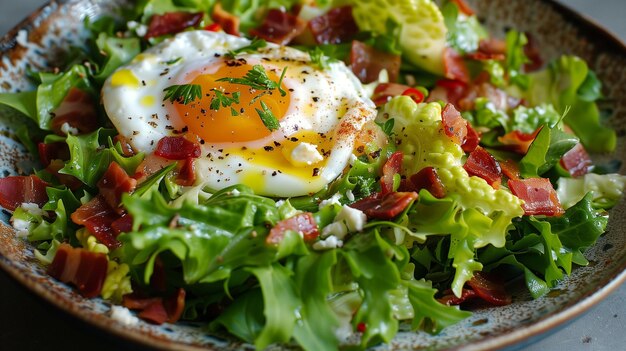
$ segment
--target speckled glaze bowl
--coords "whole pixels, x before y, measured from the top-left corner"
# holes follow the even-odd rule
[[[473,350],[496,349],[515,344],[562,324],[582,313],[607,295],[626,279],[626,202],[622,200],[612,212],[607,232],[594,247],[586,251],[591,263],[588,267],[579,267],[547,296],[533,301],[522,288],[514,297],[514,303],[505,307],[482,309],[475,312],[472,317],[434,336],[424,333],[401,331],[390,345],[376,348],[393,350],[422,349],[434,350],[445,349]],[[545,60],[566,53],[575,54],[585,59],[604,83],[604,93],[612,103],[612,116],[605,122],[617,130],[619,137],[616,154],[598,158],[619,159],[626,165],[625,145],[626,133],[626,47],[606,32],[579,15],[549,0],[476,0],[471,2],[487,26],[496,34],[512,27],[531,33],[538,42]],[[155,326],[141,322],[133,326],[126,326],[109,317],[110,304],[100,299],[84,299],[70,288],[50,278],[34,258],[32,247],[15,236],[13,229],[7,226],[9,214],[5,210],[0,216],[0,266],[13,277],[47,301],[87,322],[115,335],[154,348],[172,350],[245,350],[254,348],[220,335],[207,335],[199,325],[185,324]],[[94,17],[112,12],[115,7],[124,4],[124,0],[61,0],[52,2],[35,13],[0,40],[0,92],[15,92],[32,88],[24,75],[27,65],[37,70],[54,67],[55,62],[70,45],[82,45],[84,32],[79,18]],[[25,149],[16,141],[15,130],[23,122],[12,110],[0,108],[0,175],[26,173],[32,168],[32,162]],[[284,349],[278,346],[270,349]]]

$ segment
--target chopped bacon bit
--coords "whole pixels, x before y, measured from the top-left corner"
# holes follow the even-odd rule
[[[98,241],[106,246],[110,249],[114,249],[122,245],[116,238],[112,225],[120,216],[110,207],[102,196],[98,195],[77,209],[71,216],[72,221],[79,225],[84,225],[91,234],[95,236]]]
[[[291,230],[302,234],[305,241],[311,241],[315,239],[319,236],[318,226],[312,214],[308,212],[304,212],[278,222],[270,231],[270,232],[266,239],[266,243],[270,245],[278,245],[284,237],[286,231]]]
[[[119,212],[121,211],[120,206],[122,194],[132,192],[136,188],[137,180],[128,176],[125,170],[116,162],[112,162],[97,185],[100,191],[100,195],[104,198],[106,202],[111,208],[115,209]]]
[[[484,61],[491,60],[502,61],[506,58],[504,54],[491,54],[478,51],[470,53],[469,53],[464,56],[468,58],[477,61]]]
[[[469,4],[464,0],[450,0],[453,2],[458,6],[459,11],[467,16],[471,16],[475,14],[475,13]]]
[[[467,133],[466,137],[461,146],[463,151],[468,153],[473,151],[479,146],[481,135],[471,126],[470,122],[466,124],[467,128]]]
[[[71,175],[63,174],[58,172],[65,166],[65,162],[59,159],[53,159],[45,169],[51,174],[57,178],[61,184],[65,185],[72,190],[76,190],[84,184],[79,179]]]
[[[112,222],[111,227],[113,231],[116,236],[122,233],[126,233],[132,231],[132,229],[133,219],[131,215],[127,213],[123,213],[120,218],[119,218]]]
[[[457,80],[466,83],[470,83],[470,76],[469,71],[464,61],[462,56],[457,53],[453,48],[446,47],[444,51],[443,59],[444,63],[444,76],[449,79],[453,80]]]
[[[463,167],[470,175],[479,177],[487,181],[487,183],[497,190],[501,182],[502,172],[499,164],[491,154],[481,147],[477,147],[474,151],[471,152]]]
[[[493,38],[487,39],[480,39],[479,46],[476,52],[468,54],[467,57],[477,60],[504,60],[506,57],[506,43],[504,40]]]
[[[58,135],[67,135],[63,130],[63,125],[67,123],[69,127],[77,129],[79,134],[83,134],[91,132],[98,128],[98,118],[94,100],[89,93],[74,87],[70,89],[59,106],[54,111],[50,127]]]
[[[174,323],[178,321],[182,315],[184,310],[185,305],[185,301],[186,291],[182,288],[178,288],[176,292],[170,297],[163,300],[163,304],[168,316],[167,323]]]
[[[239,28],[240,24],[240,20],[238,17],[223,9],[220,2],[217,2],[214,6],[211,14],[211,18],[215,23],[205,27],[205,30],[216,32],[223,29],[226,33],[231,35],[240,36]]]
[[[471,279],[467,283],[476,293],[477,296],[488,303],[495,306],[502,306],[510,304],[512,302],[512,298],[506,291],[503,283],[498,280],[494,275],[483,272],[477,271]]]
[[[176,179],[176,184],[183,186],[191,186],[195,183],[196,179],[195,166],[195,158],[186,158],[183,163],[179,162],[179,166],[178,175]]]
[[[357,40],[353,40],[352,43],[350,57],[350,67],[352,71],[359,79],[363,83],[370,83],[377,80],[380,73],[383,69],[387,71],[389,77],[389,81],[396,81],[399,74],[401,60],[400,56],[376,50],[375,48]]]
[[[565,212],[558,199],[556,192],[548,179],[544,178],[531,178],[527,179],[509,179],[508,186],[513,194],[524,201],[523,208],[526,215],[535,215],[560,216]]]
[[[410,89],[414,89],[409,86],[401,84],[395,83],[382,83],[377,85],[375,89],[373,94],[372,99],[375,102],[376,106],[380,106],[386,103],[393,97],[402,95]]]
[[[453,104],[455,106],[459,106],[459,101],[466,95],[469,88],[468,84],[457,80],[442,79],[436,82],[436,86],[430,93],[427,99],[428,102],[435,102],[440,100],[449,103]]]
[[[1,206],[8,210],[13,211],[19,207],[23,203],[36,203],[40,208],[49,200],[46,192],[46,188],[49,184],[45,182],[35,175],[31,175],[29,176],[11,176],[0,179],[0,206]]]
[[[260,27],[250,30],[250,35],[258,37],[268,41],[282,45],[286,45],[293,39],[304,31],[306,24],[299,18],[290,13],[277,9],[270,9]]]
[[[423,189],[428,190],[435,198],[442,198],[446,196],[446,190],[437,173],[433,167],[425,167],[417,173],[402,181],[399,191],[411,191],[418,192]]]
[[[190,27],[196,27],[202,20],[205,15],[201,12],[192,13],[190,12],[177,11],[179,12],[170,12],[160,15],[153,15],[150,20],[147,33],[144,37],[146,39],[157,37],[169,34],[176,34]]]
[[[165,293],[167,289],[167,277],[164,264],[160,256],[157,256],[154,263],[153,268],[153,272],[150,278],[150,287],[155,291],[159,293]]]
[[[154,154],[169,160],[183,160],[189,158],[198,158],[201,154],[201,150],[200,145],[189,140],[181,136],[172,137],[166,136],[159,140]]]
[[[161,297],[142,297],[135,293],[131,293],[123,296],[122,299],[122,305],[127,308],[133,310],[141,310],[145,309],[152,304],[161,300]]]
[[[115,144],[119,143],[121,147],[122,153],[123,156],[128,157],[134,156],[136,154],[129,142],[125,137],[120,134],[117,134],[113,139],[114,144]]]
[[[443,129],[446,135],[452,138],[455,143],[462,145],[466,138],[468,132],[467,129],[467,121],[463,118],[458,110],[452,104],[448,103],[442,111],[442,121]]]
[[[588,154],[584,148],[581,143],[578,143],[561,158],[560,164],[563,168],[569,172],[572,177],[578,177],[583,176],[588,173],[589,169],[592,165],[592,162]]]
[[[55,159],[66,160],[70,159],[69,149],[66,142],[60,142],[46,143],[40,142],[38,145],[38,151],[40,160],[43,166],[46,167]]]
[[[366,198],[359,200],[349,206],[361,210],[366,214],[368,218],[372,218],[386,220],[392,219],[401,213],[414,201],[418,198],[418,194],[415,192],[391,192],[384,195],[378,193]]]
[[[96,253],[80,248],[74,248],[64,242],[58,248],[54,258],[47,271],[50,276],[65,283],[70,283],[74,285],[84,297],[91,298],[98,296],[100,293],[106,277],[108,265],[108,261],[106,255],[102,253]]]
[[[352,39],[359,31],[359,29],[352,15],[352,8],[349,6],[345,6],[332,9],[325,14],[310,20],[308,25],[317,44],[338,44]]]
[[[523,133],[517,130],[512,131],[503,135],[503,136],[498,137],[498,141],[502,143],[505,149],[519,154],[524,155],[527,153],[530,146],[534,140],[541,129],[542,128],[538,128],[535,132],[531,134]]]
[[[400,173],[402,166],[403,156],[403,152],[397,151],[392,154],[387,160],[383,166],[382,171],[382,176],[380,180],[381,184],[381,194],[384,195],[393,191],[394,179],[395,174]]]
[[[157,298],[159,299],[150,304],[144,309],[138,313],[138,317],[150,323],[158,325],[165,323],[168,319],[168,315],[161,298]]]
[[[520,172],[518,164],[514,161],[510,159],[500,162],[500,164],[502,172],[507,178],[516,180],[520,179]]]
[[[476,298],[477,294],[473,289],[467,289],[463,288],[460,298],[454,295],[451,290],[445,291],[445,295],[438,299],[439,302],[448,306],[453,305],[459,305],[465,302]]]
[[[541,58],[540,51],[538,48],[535,38],[531,34],[526,32],[525,34],[527,38],[528,42],[524,47],[524,52],[526,56],[530,61],[524,65],[524,72],[531,72],[535,71],[539,69],[543,66],[543,59]]]

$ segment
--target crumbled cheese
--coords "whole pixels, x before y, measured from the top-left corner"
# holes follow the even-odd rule
[[[354,165],[358,159],[356,155],[352,154],[351,153],[349,163],[351,166],[355,166]]]
[[[241,192],[238,190],[237,189],[233,189],[230,193],[232,194],[230,195],[236,196],[240,195]]]
[[[128,326],[137,324],[139,321],[137,317],[132,314],[128,308],[121,306],[113,305],[110,310],[110,317],[124,325]]]
[[[291,163],[295,166],[299,166],[312,165],[318,163],[323,160],[323,157],[317,149],[317,146],[306,142],[301,142],[290,153],[288,158]]]
[[[21,203],[21,208],[27,212],[35,216],[43,216],[47,214],[40,208],[38,204],[34,203]]]
[[[61,128],[61,132],[67,135],[77,135],[79,134],[79,130],[76,128],[72,127],[69,123],[66,122],[62,124]]]
[[[323,209],[321,208],[334,204],[342,205],[341,204],[339,200],[340,200],[342,196],[338,193],[335,193],[334,195],[329,198],[324,200],[320,202],[319,207],[319,209]]]
[[[348,189],[345,194],[347,199],[352,202],[355,200],[355,197],[353,193],[350,189]]]
[[[28,33],[26,30],[22,29],[23,30],[19,30],[17,35],[16,38],[16,42],[20,45],[24,47],[28,47],[29,46],[28,37]]]
[[[362,231],[367,221],[367,216],[361,211],[357,209],[344,205],[340,211],[335,218],[335,222],[339,222],[343,221],[346,225],[350,232],[358,232]]]
[[[348,228],[346,226],[343,222],[333,222],[328,225],[322,230],[321,237],[324,238],[331,236],[331,235],[336,237],[339,239],[344,239],[348,232]]]
[[[30,222],[28,221],[13,218],[12,220],[11,218],[11,223],[16,231],[16,236],[20,238],[27,238],[29,233]]]
[[[285,204],[285,200],[278,200],[279,201],[276,201],[275,205],[278,209],[279,208]]]
[[[338,239],[337,237],[330,235],[332,236],[330,236],[323,240],[318,241],[313,244],[313,249],[316,250],[325,250],[337,248],[343,246],[343,241]]]
[[[130,21],[126,24],[128,28],[135,31],[135,32],[138,36],[143,37],[147,34],[147,30],[148,30],[147,26],[139,23],[135,21]]]

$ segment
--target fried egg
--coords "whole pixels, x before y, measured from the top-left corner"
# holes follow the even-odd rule
[[[198,139],[203,153],[196,161],[195,170],[199,184],[216,190],[235,184],[245,184],[259,194],[271,196],[288,197],[315,193],[340,175],[351,157],[357,135],[366,123],[374,119],[376,110],[363,87],[351,71],[341,62],[331,62],[325,70],[312,62],[309,54],[292,48],[272,44],[233,56],[228,53],[251,45],[249,40],[225,34],[206,31],[189,31],[177,35],[145,51],[128,64],[118,69],[104,84],[101,97],[108,116],[119,132],[128,140],[135,150],[149,153],[153,152],[160,139],[166,136],[182,135]],[[186,104],[166,99],[167,90],[174,85],[191,85],[201,86],[201,96]],[[280,88],[262,89],[227,79],[240,79],[260,68],[272,82],[280,83]],[[268,109],[278,122],[277,128],[270,128],[260,115]],[[231,100],[228,106],[215,104],[218,94]]]

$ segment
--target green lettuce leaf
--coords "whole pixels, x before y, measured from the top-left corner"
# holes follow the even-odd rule
[[[614,173],[608,174],[601,174],[590,173],[578,178],[559,178],[557,185],[557,194],[560,201],[564,208],[567,209],[582,200],[586,194],[590,194],[592,206],[595,208],[609,209],[616,205],[618,201],[622,198],[626,181],[626,176]]]
[[[552,127],[544,125],[530,146],[526,154],[519,163],[520,173],[524,178],[538,177],[545,173],[558,163],[565,153],[574,147],[580,141],[574,135],[561,131],[559,127]]]
[[[462,54],[474,52],[478,49],[480,40],[488,37],[488,33],[480,23],[475,15],[470,16],[460,13],[458,7],[454,2],[450,1],[443,6],[441,11],[444,18],[445,24],[448,30],[446,39],[449,46],[455,49]]]

